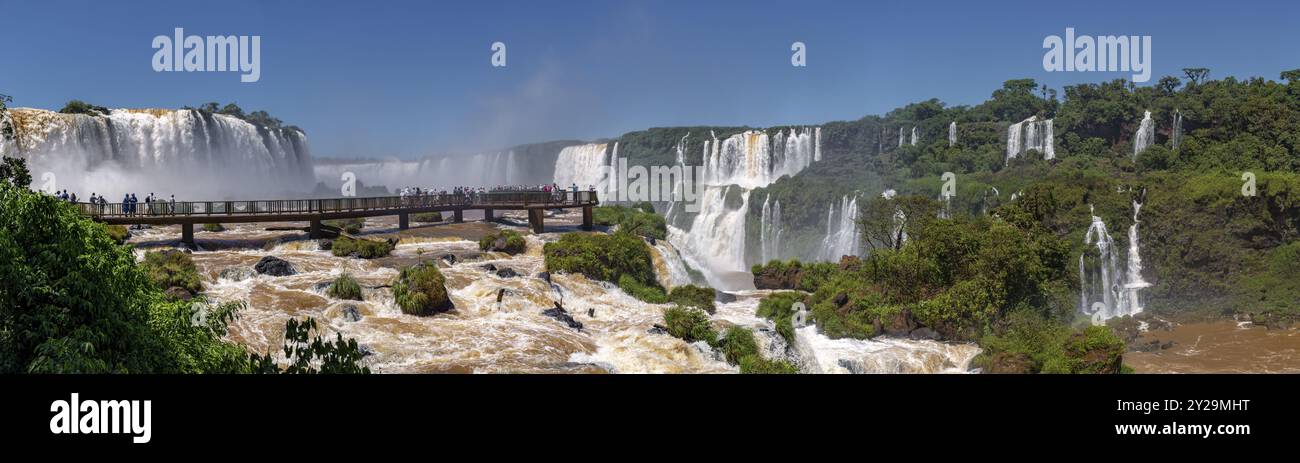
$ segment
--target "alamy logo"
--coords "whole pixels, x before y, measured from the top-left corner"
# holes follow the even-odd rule
[[[152,47],[157,50],[152,59],[152,67],[155,72],[241,72],[240,81],[246,83],[257,82],[260,78],[260,36],[185,36],[183,28],[174,28],[174,38],[162,34],[153,38]]]
[[[1100,72],[1133,72],[1132,81],[1136,83],[1149,82],[1151,75],[1151,36],[1075,36],[1075,28],[1066,28],[1065,38],[1053,35],[1044,38],[1042,47],[1048,49],[1043,58],[1043,69],[1049,72],[1095,71]]]
[[[81,401],[78,393],[72,393],[69,401],[59,400],[53,401],[49,410],[54,413],[48,429],[54,434],[131,434],[134,443],[148,443],[151,439],[151,400],[93,400]]]
[[[697,200],[703,195],[704,183],[699,180],[704,178],[705,170],[703,166],[654,166],[630,165],[627,158],[621,157],[616,160],[615,164],[602,167],[602,177],[610,180],[611,186],[614,190],[613,200],[620,202],[665,201],[684,202],[686,211],[692,213],[700,212],[700,206]]]

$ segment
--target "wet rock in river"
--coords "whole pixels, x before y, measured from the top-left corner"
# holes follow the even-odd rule
[[[544,310],[542,314],[564,323],[571,328],[579,330],[583,329],[583,324],[574,319],[563,307],[556,303],[554,308]]]
[[[520,275],[514,270],[510,268],[502,268],[496,272],[497,276],[503,278],[512,278]]]
[[[342,313],[344,319],[351,322],[359,322],[364,317],[359,310],[355,305],[348,305],[343,308]]]
[[[254,268],[257,273],[274,276],[288,276],[297,274],[296,270],[291,263],[282,259],[272,256],[265,256],[256,264]]]

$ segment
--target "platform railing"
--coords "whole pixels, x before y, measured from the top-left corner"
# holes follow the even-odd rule
[[[271,215],[292,214],[314,214],[384,210],[397,210],[436,207],[522,207],[537,206],[571,207],[597,204],[597,196],[595,191],[581,191],[563,190],[550,192],[542,191],[502,191],[460,194],[428,194],[397,196],[318,199],[215,201],[111,203],[76,203],[82,212],[90,216],[104,218],[135,217]]]

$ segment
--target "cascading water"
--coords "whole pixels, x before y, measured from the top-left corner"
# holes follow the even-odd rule
[[[1173,117],[1171,138],[1172,148],[1176,150],[1180,145],[1183,135],[1183,116],[1180,110],[1175,110]]]
[[[1134,144],[1133,159],[1136,160],[1137,155],[1149,147],[1152,143],[1154,139],[1154,123],[1151,117],[1151,111],[1145,111],[1144,116],[1134,137]]]
[[[771,201],[770,194],[764,200],[760,221],[760,242],[761,262],[763,263],[782,258],[781,237],[782,232],[781,223],[781,212],[779,200]]]
[[[905,135],[905,130],[903,127],[899,127],[899,134],[898,147],[900,147],[904,146],[906,140]]]
[[[612,179],[608,177],[608,167],[611,166],[617,154],[617,143],[612,154],[607,150],[608,144],[582,144],[563,148],[557,158],[553,177],[555,184],[562,188],[568,188],[576,184],[581,191],[586,191],[591,187],[595,187],[599,198],[603,201],[611,200],[608,195],[613,184]]]
[[[822,253],[818,258],[827,261],[838,261],[842,256],[851,255],[859,255],[860,250],[857,226],[858,208],[856,196],[843,196],[837,212],[833,205],[828,209],[827,232],[822,244]]]
[[[910,145],[914,146],[918,144],[919,141],[918,128],[914,126],[911,131]]]
[[[1036,150],[1040,152],[1045,160],[1055,159],[1053,123],[1052,119],[1039,120],[1036,115],[1031,117],[1021,122],[1013,124],[1008,128],[1007,147],[1005,163],[1009,164],[1011,159],[1019,157],[1029,150]]]
[[[725,290],[752,288],[752,277],[748,276],[747,257],[745,253],[746,223],[750,205],[750,191],[769,185],[783,175],[794,175],[820,157],[819,130],[813,129],[792,130],[770,138],[765,132],[751,130],[720,140],[715,136],[703,143],[703,191],[698,203],[700,209],[687,228],[669,227],[669,238],[678,248],[691,266],[702,271],[711,286]],[[773,148],[773,138],[777,141],[781,148]]]
[[[302,193],[310,190],[314,182],[311,157],[304,133],[293,129],[266,129],[232,116],[204,113],[194,110],[144,110],[116,109],[105,115],[65,114],[31,108],[17,108],[9,111],[14,138],[0,142],[0,154],[25,158],[38,182],[48,173],[54,175],[55,189],[77,191],[82,198],[96,192],[114,202],[126,193],[176,195],[179,200],[261,196],[282,193]]]
[[[1142,204],[1134,200],[1134,222],[1129,231],[1129,247],[1127,251],[1125,272],[1118,271],[1119,252],[1101,217],[1093,215],[1091,224],[1085,235],[1085,245],[1096,247],[1096,261],[1089,266],[1086,253],[1080,256],[1079,267],[1081,284],[1080,311],[1090,316],[1094,324],[1102,324],[1110,318],[1139,314],[1143,310],[1140,304],[1139,291],[1152,285],[1143,279],[1138,232],[1138,215]]]
[[[948,146],[951,147],[956,145],[957,141],[957,125],[955,121],[950,123],[948,130]]]
[[[658,283],[666,289],[670,290],[676,287],[693,283],[687,265],[675,247],[667,240],[656,240],[652,248],[654,254],[652,258]]]

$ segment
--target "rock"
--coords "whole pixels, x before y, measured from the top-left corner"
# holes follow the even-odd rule
[[[272,256],[265,256],[256,264],[254,268],[257,273],[275,276],[288,276],[298,273],[291,263],[282,259]]]
[[[647,334],[658,335],[664,335],[668,334],[666,327],[658,324],[654,324],[651,329],[647,330]]]
[[[837,363],[841,367],[849,371],[850,374],[870,374],[874,372],[869,371],[861,361],[848,359],[839,359]]]
[[[178,300],[187,301],[193,298],[193,294],[192,294],[187,290],[183,288],[179,287],[171,287],[165,291],[165,295],[169,298],[173,300]]]
[[[836,307],[842,307],[848,303],[848,297],[846,293],[841,292],[835,295],[832,301]]]
[[[919,327],[912,318],[909,310],[905,309],[882,321],[884,324],[883,328],[885,333],[892,336],[906,336],[912,331]]]
[[[510,268],[502,268],[496,272],[497,276],[503,278],[512,278],[520,275],[514,270]]]
[[[549,272],[542,271],[535,275],[535,277],[543,280],[547,282],[547,283],[551,283],[551,278]]]
[[[333,244],[333,240],[327,239],[323,239],[318,242],[318,249],[323,251],[327,251],[332,250]]]
[[[565,324],[571,328],[582,330],[583,324],[573,319],[559,303],[555,303],[555,308],[549,309],[542,311],[543,315],[550,317]]]
[[[253,271],[249,269],[241,267],[233,267],[222,270],[219,275],[219,278],[234,281],[241,281],[251,277],[255,274]]]
[[[332,285],[333,281],[322,281],[315,283],[312,287],[313,291],[322,293],[326,291]]]
[[[440,259],[449,265],[454,265],[457,261],[456,255],[451,254],[445,254],[439,257]]]
[[[702,355],[707,358],[720,362],[725,361],[725,357],[723,353],[715,349],[706,342],[704,341],[696,341],[690,344],[693,347]]]
[[[495,272],[499,269],[493,264],[489,263],[481,266],[482,269],[491,272]]]
[[[358,349],[364,357],[370,356],[375,354],[375,351],[367,344],[359,344]]]
[[[657,241],[655,238],[651,237],[647,237],[649,245],[652,246],[652,247],[657,245]]]
[[[1172,347],[1176,344],[1175,342],[1171,340],[1164,343],[1160,345],[1160,349],[1163,350],[1168,349]]]
[[[497,299],[497,303],[500,304],[503,300],[504,297],[507,292],[507,288],[500,288],[498,292]]]
[[[909,335],[912,339],[938,340],[940,337],[939,333],[927,327],[921,327],[911,331]]]
[[[1027,355],[1019,353],[999,352],[991,357],[987,373],[1000,374],[1025,374],[1032,373],[1032,361]]]
[[[715,301],[725,303],[735,302],[737,299],[735,295],[721,291],[715,290]]]
[[[591,318],[595,318],[595,309],[593,308],[589,308],[588,311],[588,316]]]
[[[342,313],[344,319],[351,322],[356,322],[360,321],[363,317],[359,310],[356,306],[352,305],[348,305],[343,308]]]

